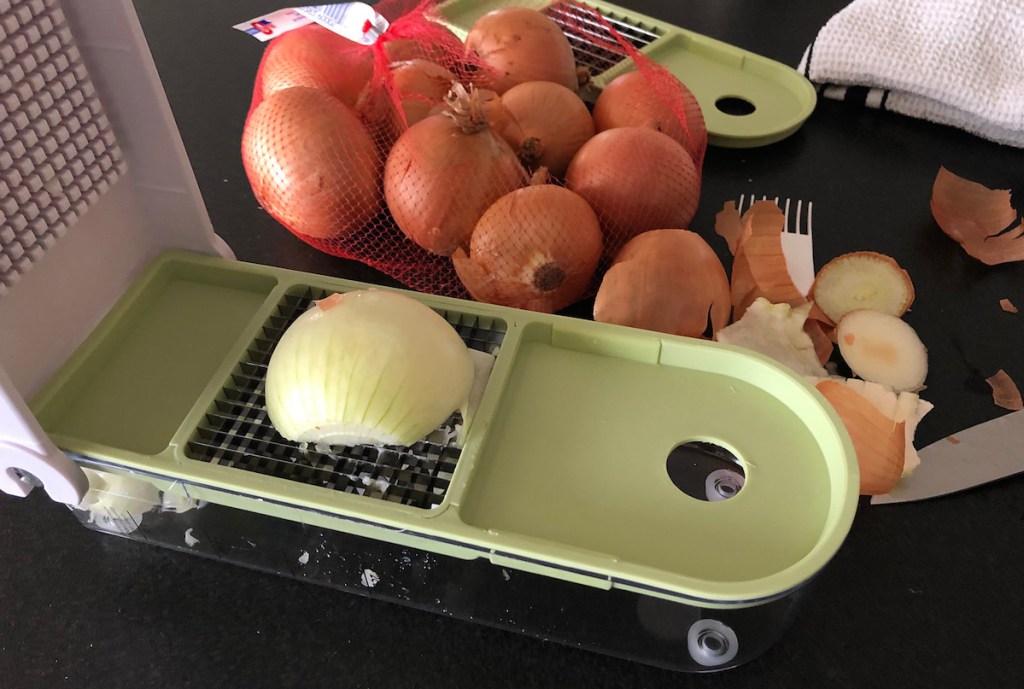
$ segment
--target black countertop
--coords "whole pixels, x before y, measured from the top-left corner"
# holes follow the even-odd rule
[[[862,500],[849,539],[818,578],[792,627],[770,651],[745,666],[712,676],[679,674],[88,531],[39,491],[22,500],[0,495],[0,688],[13,689],[52,687],[521,686],[672,687],[1011,687],[1024,682],[1024,476],[945,498],[900,506],[871,506]],[[1000,414],[983,379],[1002,367],[1024,384],[1024,317],[1002,313],[997,301],[1005,296],[1024,306],[1024,264],[987,267],[970,259],[933,224],[928,207],[931,184],[940,165],[990,186],[1024,188],[1024,152],[980,140],[959,130],[821,99],[811,119],[791,138],[759,150],[710,149],[705,165],[702,204],[692,228],[710,236],[720,203],[748,190],[813,200],[817,263],[848,250],[871,249],[892,255],[911,273],[918,298],[907,317],[930,350],[931,371],[924,397],[937,405],[918,428],[919,446]],[[393,285],[369,268],[318,253],[283,230],[256,205],[241,167],[238,144],[261,46],[230,26],[279,5],[265,0],[211,2],[135,0],[213,224],[240,259]],[[841,0],[811,3],[722,0],[670,4],[633,0],[624,5],[794,66],[819,27],[846,3]]]

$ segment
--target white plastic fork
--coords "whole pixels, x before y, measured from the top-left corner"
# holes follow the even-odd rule
[[[812,227],[813,202],[800,200],[783,199],[753,194],[741,194],[737,203],[737,209],[741,214],[758,200],[774,200],[784,213],[785,223],[781,237],[783,250],[788,271],[795,285],[805,296],[810,289],[815,276]]]

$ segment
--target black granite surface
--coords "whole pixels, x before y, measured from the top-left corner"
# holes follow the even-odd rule
[[[874,507],[862,502],[846,544],[817,580],[793,626],[773,649],[745,666],[716,675],[683,675],[83,530],[66,508],[50,503],[39,490],[23,501],[0,495],[0,687],[7,689],[66,687],[648,687],[1018,687],[1024,683],[1024,476],[949,497],[911,505]],[[938,231],[928,212],[929,188],[939,165],[994,186],[1015,188],[1018,207],[1024,206],[1024,151],[988,143],[958,130],[824,100],[798,134],[773,146],[749,150],[710,149],[705,166],[702,204],[693,228],[708,233],[720,203],[748,190],[814,200],[816,256],[821,260],[849,250],[872,249],[896,256],[916,282],[919,296],[907,318],[930,349],[931,371],[925,396],[937,406],[919,427],[921,445],[1000,414],[980,376],[1002,368],[1024,382],[1024,317],[1002,313],[997,302],[1007,296],[1024,307],[1024,264],[986,267],[967,257]],[[238,142],[261,46],[229,26],[279,5],[266,1],[135,1],[214,226],[241,259],[375,282],[390,282],[370,269],[318,253],[286,232],[257,207],[240,166]],[[815,3],[709,0],[675,3],[632,0],[625,5],[793,65],[826,19],[846,3],[838,0]]]

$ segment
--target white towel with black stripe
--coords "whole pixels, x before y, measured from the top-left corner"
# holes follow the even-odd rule
[[[1024,147],[1024,0],[856,0],[828,21],[805,52],[799,68],[824,97],[845,100],[861,100],[867,105],[963,129],[984,138],[1007,145]]]

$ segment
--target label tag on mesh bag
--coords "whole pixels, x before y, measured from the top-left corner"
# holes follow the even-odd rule
[[[232,27],[252,36],[261,42],[266,42],[293,29],[312,23],[311,19],[297,10],[289,8],[280,10],[235,25]]]
[[[369,5],[362,3],[342,3],[340,4],[318,5],[284,9],[238,24],[233,27],[254,37],[261,42],[265,42],[288,31],[315,22],[348,39],[364,45],[371,45],[389,27],[389,22]]]
[[[297,8],[298,11],[318,23],[346,38],[367,45],[373,44],[379,35],[388,28],[389,22],[372,7],[364,3],[344,3],[340,4],[309,6]]]

